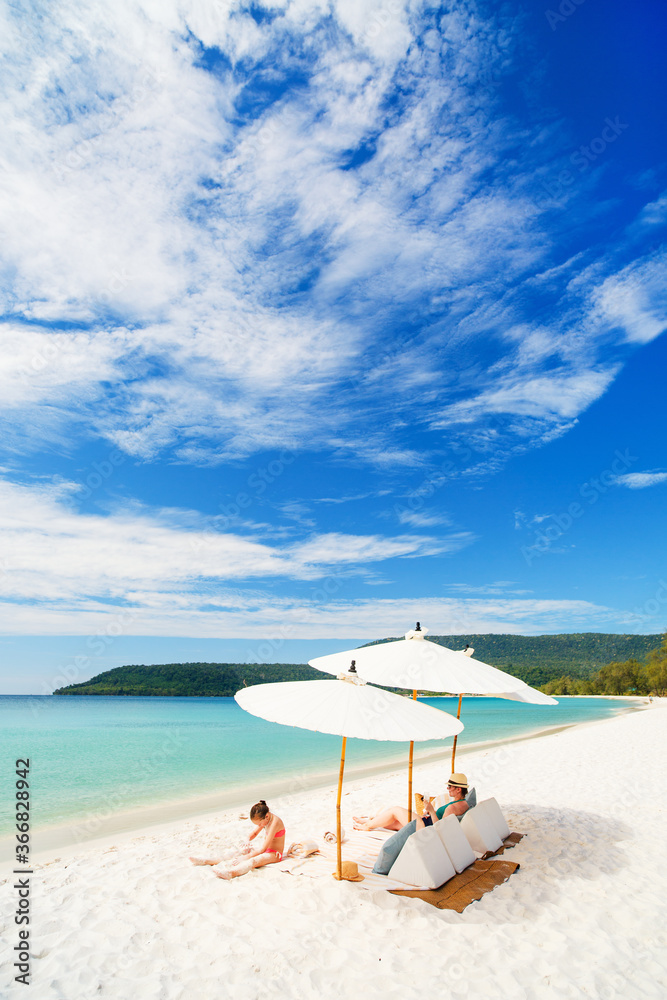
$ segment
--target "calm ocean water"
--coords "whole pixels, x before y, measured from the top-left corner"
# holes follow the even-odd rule
[[[232,698],[0,696],[0,743],[3,765],[0,783],[3,803],[12,803],[15,758],[30,758],[33,829],[81,821],[100,813],[119,812],[219,794],[227,800],[245,801],[249,787],[259,787],[266,798],[290,778],[293,789],[332,782],[337,778],[341,739],[265,722],[241,710]],[[589,698],[565,698],[555,707],[531,706],[493,698],[464,698],[461,718],[466,727],[459,737],[458,747],[527,734],[548,727],[600,719],[617,713],[631,703]],[[406,744],[347,740],[346,775],[371,766],[406,762]],[[415,758],[450,748],[452,740],[415,744]],[[423,701],[456,715],[457,698],[434,698]],[[12,833],[10,808],[1,813],[0,837]]]

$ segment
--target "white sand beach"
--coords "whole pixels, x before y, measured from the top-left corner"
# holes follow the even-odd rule
[[[66,1000],[101,997],[143,1000],[314,998],[381,1000],[431,995],[508,1000],[543,998],[663,998],[667,993],[665,834],[667,701],[656,700],[651,707],[541,737],[459,755],[457,762],[482,797],[495,795],[512,829],[526,835],[506,856],[522,866],[510,879],[460,914],[356,884],[283,873],[276,864],[228,882],[214,878],[210,868],[190,866],[187,855],[214,856],[246,835],[252,826],[230,810],[120,838],[104,846],[81,846],[35,864],[31,882],[31,978],[29,990],[12,980],[16,972],[5,958],[0,975],[0,994]],[[268,804],[285,821],[288,841],[319,837],[335,823],[335,789],[302,792],[295,775],[294,792]],[[349,830],[353,813],[406,800],[406,772],[345,782],[342,821]],[[6,957],[17,943],[15,875],[2,883],[2,935]],[[441,792],[449,772],[448,758],[417,768],[415,790]]]

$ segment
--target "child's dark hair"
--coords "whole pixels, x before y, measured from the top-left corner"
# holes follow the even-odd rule
[[[250,820],[258,819],[262,820],[269,814],[269,808],[264,800],[261,800],[252,806],[250,812]]]

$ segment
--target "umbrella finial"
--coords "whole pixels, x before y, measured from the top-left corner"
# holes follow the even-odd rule
[[[359,686],[363,686],[367,683],[358,674],[356,668],[356,661],[352,659],[350,666],[345,674],[337,674],[337,679]]]
[[[418,620],[414,629],[410,629],[405,635],[405,640],[418,640],[423,641],[426,633],[428,629],[421,629],[421,624]]]

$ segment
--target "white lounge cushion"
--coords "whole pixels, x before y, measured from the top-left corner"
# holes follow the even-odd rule
[[[451,861],[457,873],[461,872],[475,862],[476,857],[466,837],[456,816],[450,815],[435,823],[434,827],[441,839]]]
[[[510,835],[510,829],[495,798],[492,797],[482,801],[478,804],[477,808],[482,810],[491,822],[502,841]]]
[[[461,819],[460,826],[468,840],[472,849],[478,854],[482,855],[489,851],[497,851],[502,845],[502,841],[491,821],[482,809],[478,806],[473,809],[468,810]]]
[[[409,837],[389,872],[389,878],[411,885],[436,888],[442,885],[457,873],[440,837],[434,827],[427,827],[417,831]]]

